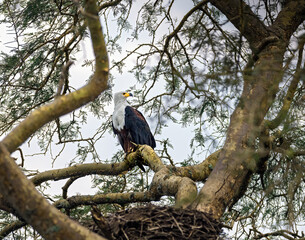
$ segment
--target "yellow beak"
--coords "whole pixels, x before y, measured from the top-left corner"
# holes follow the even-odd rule
[[[134,96],[130,93],[127,92],[123,94],[125,97]]]

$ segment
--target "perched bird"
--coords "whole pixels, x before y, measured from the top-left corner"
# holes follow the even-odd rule
[[[148,145],[155,149],[156,145],[155,140],[150,130],[149,126],[141,112],[131,107],[127,101],[127,97],[132,96],[132,94],[127,92],[119,92],[114,94],[114,111],[112,117],[112,125],[114,133],[118,136],[119,141],[125,153],[129,153],[135,150],[135,144]],[[145,171],[145,170],[141,163],[137,163],[141,170]]]

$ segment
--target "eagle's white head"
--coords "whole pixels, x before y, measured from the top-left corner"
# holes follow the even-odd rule
[[[118,92],[114,94],[114,102],[115,108],[121,105],[126,105],[124,106],[128,105],[127,100],[126,101],[127,97],[132,96],[134,96],[131,93],[127,92]]]
[[[129,105],[127,101],[127,97],[132,96],[134,96],[130,93],[126,92],[118,92],[114,94],[114,111],[112,116],[112,120],[114,128],[118,130],[122,130],[124,128],[125,122],[125,110],[126,106],[130,106]]]

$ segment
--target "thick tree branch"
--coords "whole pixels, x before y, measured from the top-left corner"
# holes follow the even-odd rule
[[[300,1],[292,0],[287,2],[279,13],[278,16],[271,27],[271,31],[275,34],[279,36],[287,43],[292,35],[303,21],[305,21],[305,1]]]
[[[118,175],[125,171],[129,170],[132,166],[135,166],[135,163],[131,164],[127,161],[122,161],[124,162],[109,164],[97,163],[93,163],[78,165],[73,166],[61,169],[58,169],[46,171],[36,175],[35,177],[31,178],[31,181],[36,185],[38,185],[46,181],[53,180],[55,181],[72,177],[81,177],[94,174],[105,175]]]
[[[176,202],[174,206],[184,208],[188,207],[191,202],[193,202],[197,195],[197,188],[195,183],[190,178],[184,177],[175,176],[168,168],[163,168],[156,173],[155,174],[153,180],[150,186],[151,191],[156,193],[161,196],[167,195],[168,196],[175,196]]]
[[[150,190],[157,196],[165,196],[163,195],[175,196],[176,202],[175,206],[184,208],[188,206],[190,202],[191,202],[196,198],[197,194],[197,188],[195,183],[190,178],[184,177],[176,176],[173,171],[162,163],[160,159],[156,154],[152,148],[147,145],[141,145],[137,151],[128,155],[127,158],[141,158],[146,164],[150,166],[155,173],[152,182],[150,186]]]
[[[147,145],[137,145],[140,147],[135,152],[128,154],[126,158],[129,161],[127,162],[138,161],[143,161],[144,164],[149,166],[154,172],[157,172],[167,166],[165,166],[157,155],[152,148]]]
[[[205,181],[209,176],[218,160],[221,149],[213,153],[202,162],[202,163],[192,166],[181,167],[173,169],[176,175],[190,178],[191,179],[196,182],[199,181]]]
[[[87,18],[88,25],[91,35],[96,62],[96,66],[95,73],[91,81],[84,87],[68,95],[56,98],[54,102],[42,107],[36,110],[7,135],[0,144],[0,192],[5,199],[27,223],[31,225],[46,239],[105,239],[72,221],[65,215],[49,204],[49,202],[36,190],[34,185],[24,175],[9,154],[14,151],[29,137],[36,131],[45,124],[77,108],[94,99],[103,91],[107,88],[108,76],[108,59],[106,47],[104,40],[95,0],[87,0],[85,3],[86,12],[91,16]]]
[[[176,167],[164,165],[160,159],[154,151],[145,145],[139,145],[138,151],[129,154],[127,157],[128,162],[134,163],[136,158],[140,161],[144,161],[144,164],[148,165],[155,173],[164,168],[168,168],[172,173],[180,177],[187,177],[195,181],[204,181],[209,175],[213,169],[218,159],[221,149],[213,153],[203,161],[199,164],[191,166],[180,167]]]
[[[228,19],[241,33],[248,41],[252,50],[256,49],[257,47],[263,39],[269,37],[270,33],[264,23],[259,19],[257,15],[253,13],[251,9],[244,1],[236,0],[232,0],[229,2],[225,0],[211,0],[210,3],[220,10],[224,14],[225,14]]]
[[[25,221],[31,225],[46,239],[104,239],[91,232],[87,229],[72,221],[65,215],[49,204],[49,202],[36,190],[34,185],[30,183],[24,174],[19,169],[14,160],[10,157],[10,153],[6,149],[4,145],[0,143],[0,192],[10,204]]]

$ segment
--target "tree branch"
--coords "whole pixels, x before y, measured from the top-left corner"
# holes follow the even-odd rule
[[[189,17],[196,11],[202,8],[202,6],[203,6],[209,2],[209,0],[203,0],[196,5],[188,12],[187,12],[178,25],[167,37],[164,44],[164,50],[167,50],[170,40],[174,37],[177,36],[178,33],[181,29]]]
[[[276,35],[281,36],[281,37],[284,41],[288,43],[292,34],[294,33],[299,26],[305,19],[305,1],[300,1],[292,0],[287,2],[279,13],[274,23],[271,27],[271,29]]]
[[[131,164],[127,161],[122,161],[124,162],[109,164],[97,163],[93,163],[77,165],[61,169],[58,169],[46,171],[36,175],[30,180],[36,185],[38,185],[46,181],[53,180],[55,181],[72,177],[81,177],[93,174],[106,175],[118,175],[123,172],[128,170],[133,166],[135,166],[135,163]]]
[[[286,117],[289,110],[299,83],[302,75],[303,72],[304,74],[304,69],[301,68],[301,66],[303,58],[303,54],[305,39],[305,34],[303,34],[300,39],[299,46],[298,60],[297,63],[295,73],[287,91],[286,95],[283,101],[283,105],[278,114],[274,119],[270,121],[266,120],[265,122],[268,128],[272,130],[279,126]]]
[[[158,201],[161,197],[156,195],[151,191],[146,191],[144,192],[140,192],[118,193],[112,193],[92,195],[73,196],[66,199],[62,199],[57,201],[53,204],[56,208],[61,209],[59,208],[70,209],[75,208],[75,207],[83,205],[93,205],[111,203],[124,204],[138,202],[143,202]]]
[[[59,200],[53,203],[53,207],[54,206],[59,209],[64,208],[66,211],[77,207],[82,205],[86,205],[90,206],[100,204],[112,203],[123,204],[131,203],[136,202],[143,202],[158,201],[160,198],[160,196],[156,196],[153,192],[149,191],[145,192],[141,192],[121,193],[112,193],[92,195],[74,196],[64,199]],[[12,232],[26,225],[26,223],[22,221],[16,221],[11,224],[7,226],[0,231],[0,239],[5,237]]]
[[[9,154],[14,151],[29,137],[36,131],[45,124],[81,106],[94,99],[103,91],[107,88],[108,78],[108,57],[100,22],[99,22],[97,6],[95,0],[87,0],[85,3],[85,10],[91,16],[97,16],[93,18],[87,16],[87,21],[91,36],[96,62],[96,67],[94,76],[88,84],[82,88],[70,94],[56,98],[54,102],[41,107],[33,112],[22,122],[6,136],[0,144],[0,193],[5,199],[24,220],[31,225],[46,239],[105,239],[74,222],[55,208],[36,190],[34,185],[24,175]]]
[[[261,239],[266,238],[266,239],[271,236],[280,236],[285,238],[289,240],[297,240],[295,239],[301,240],[305,240],[305,237],[303,236],[301,236],[296,233],[291,232],[286,230],[278,230],[278,231],[267,233],[264,234],[257,231],[258,235],[257,237],[254,237],[254,239]]]
[[[12,232],[17,230],[25,226],[26,225],[28,225],[24,222],[19,220],[14,222],[13,222],[1,229],[0,234],[0,239],[3,239]]]
[[[35,188],[33,184],[29,182],[25,175],[20,170],[14,161],[10,156],[10,154],[2,143],[0,145],[0,192],[10,204],[25,221],[31,225],[46,239],[105,239],[93,233],[87,229],[72,221],[65,215],[52,206]]]
[[[49,122],[80,107],[93,100],[100,95],[100,93],[107,89],[108,85],[108,72],[109,68],[107,51],[103,36],[101,25],[98,18],[98,12],[94,0],[88,0],[86,3],[86,11],[91,14],[87,19],[88,26],[90,31],[96,63],[94,76],[88,84],[78,90],[67,95],[61,96],[57,98],[51,103],[43,106],[35,110],[23,121],[8,134],[2,141],[10,153],[14,152],[19,146],[23,143],[35,132],[44,125]],[[92,17],[90,16],[96,16],[96,18]]]
[[[135,157],[140,158],[141,157],[144,163],[148,164],[155,173],[152,182],[150,186],[150,190],[157,196],[165,196],[163,195],[175,196],[176,202],[175,206],[185,208],[196,198],[197,194],[197,188],[195,183],[190,178],[186,177],[176,176],[173,171],[162,163],[160,159],[151,147],[147,145],[141,145],[137,151],[133,153],[128,155],[127,158]]]
[[[218,159],[221,149],[213,153],[208,157],[201,163],[196,165],[183,167],[175,168],[173,171],[179,176],[187,177],[191,179],[196,182],[199,181],[205,181],[208,177],[212,171]]]
[[[268,37],[270,34],[263,22],[259,19],[257,15],[253,13],[251,9],[244,1],[236,0],[231,0],[228,4],[228,1],[224,0],[211,0],[210,3],[220,10],[224,14],[225,14],[228,19],[241,33],[248,41],[252,50],[256,49],[256,47],[263,39]]]

